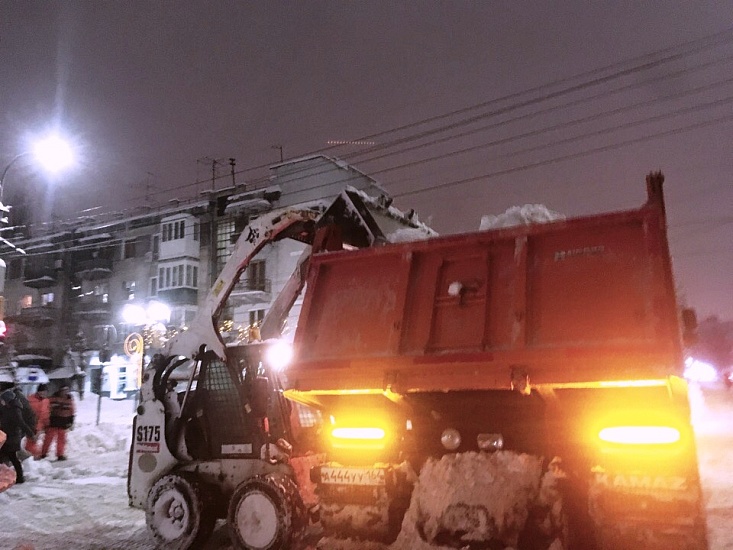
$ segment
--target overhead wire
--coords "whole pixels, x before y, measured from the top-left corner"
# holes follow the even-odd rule
[[[733,120],[733,114],[718,118],[695,123],[618,142],[571,153],[540,161],[500,170],[408,191],[392,193],[391,197],[398,198],[466,184],[485,179],[489,179],[585,156],[599,152],[611,150],[653,139],[670,136],[719,123]],[[640,120],[620,124],[612,127],[594,131],[584,134],[550,142],[504,154],[487,160],[505,159],[516,156],[586,139],[612,132],[691,113],[715,106],[727,105],[733,102],[733,95],[720,99]],[[108,246],[111,241],[103,243],[94,243],[74,246],[72,250],[92,250],[101,246]],[[57,241],[60,245],[74,243],[73,238],[65,241]],[[29,256],[54,253],[49,251],[36,253],[28,252]],[[327,184],[310,186],[308,190],[319,189]],[[122,223],[124,220],[110,220],[109,224]],[[349,180],[344,178],[337,184],[347,184]],[[140,228],[156,224],[140,224]],[[115,239],[114,242],[122,242],[122,239]]]
[[[521,170],[534,168],[550,163],[558,162],[590,154],[601,151],[622,147],[639,141],[667,135],[696,128],[715,123],[715,121],[707,121],[699,125],[693,125],[683,128],[666,132],[656,135],[645,136],[641,138],[631,140],[627,140],[620,143],[607,145],[599,148],[595,148],[577,153],[566,155],[552,159],[548,159],[539,163],[534,163],[497,172],[494,172],[456,181],[448,182],[415,190],[394,194],[392,195],[395,197],[407,196],[419,193],[428,192],[438,189],[462,184],[471,182],[479,179],[495,177]],[[461,114],[496,103],[511,97],[518,97],[537,90],[545,89],[563,82],[567,82],[582,75],[566,79],[562,79],[555,82],[504,97],[454,111],[444,114],[431,117],[406,125],[393,129],[384,131],[361,139],[365,140],[388,134],[396,131],[419,126],[431,121],[442,120],[456,114]],[[629,74],[629,71],[636,72],[658,66],[662,63],[666,62],[671,58],[678,59],[684,56],[692,54],[728,41],[727,37],[733,30],[727,30],[705,38],[685,44],[699,44],[698,48],[688,51],[679,52],[672,56],[667,56],[667,58],[647,63],[645,65],[628,68],[620,73],[624,75]],[[569,103],[552,107],[543,111],[550,111],[566,108],[570,106],[616,93],[620,90],[641,85],[650,82],[682,75],[688,72],[698,70],[703,66],[699,66],[688,70],[683,70],[647,81],[622,87],[622,88],[598,94],[592,98],[582,98]],[[536,135],[572,124],[580,123],[580,120],[564,123],[523,135],[513,137],[512,140],[516,140],[531,135]],[[599,132],[606,133],[620,129],[629,125],[638,125],[643,123],[647,123],[652,120],[659,120],[661,116],[674,116],[681,111],[676,112],[631,123],[600,131]],[[722,84],[728,81],[720,82],[701,87],[691,91],[670,95],[666,99],[676,96],[688,95],[692,93],[696,93],[704,88]],[[635,58],[633,60],[646,59],[664,52],[672,51],[682,46],[676,46],[670,48]],[[415,163],[409,163],[406,165],[402,165],[372,172],[376,174],[416,165]],[[537,150],[539,148],[535,147],[510,153],[503,156],[503,158],[514,156],[528,152]],[[587,137],[587,135],[554,142],[546,145],[537,147],[553,146],[563,142],[570,142]],[[626,61],[604,68],[595,70],[585,74],[598,74],[602,71],[606,70],[610,67],[618,67],[631,61]],[[449,154],[458,154],[475,148],[491,146],[494,143],[490,143],[463,150],[455,151]],[[726,60],[729,58],[724,58],[705,63],[704,66],[708,67]],[[586,118],[586,120],[603,116],[607,116],[614,111],[610,111],[605,113],[599,113]],[[427,163],[439,158],[444,158],[449,155],[445,154],[437,157],[432,157],[418,162]],[[638,108],[639,104],[616,109],[616,111]],[[450,136],[440,140],[454,139],[464,136],[460,135],[456,136]],[[476,117],[472,117],[471,122],[465,120],[460,122],[462,124],[471,124]],[[479,117],[483,118],[487,116],[497,116],[493,114],[482,113]],[[581,83],[579,86],[587,87],[593,85],[590,83]],[[533,115],[529,114],[516,118],[522,119]],[[458,123],[454,123],[450,125],[451,129],[455,128]],[[641,103],[649,103],[658,102],[659,99]],[[519,106],[514,107],[510,106],[513,110],[519,108]],[[576,87],[573,86],[565,89],[573,89]],[[398,151],[390,154],[396,154],[402,151]],[[366,159],[365,162],[367,162],[374,159]],[[725,121],[727,117],[724,118],[719,121]],[[604,82],[608,77],[603,77]],[[348,179],[343,182],[348,184]],[[96,245],[88,245],[92,248]],[[317,188],[321,186],[315,186],[312,188]],[[425,146],[421,143],[420,147]],[[595,135],[601,135],[596,132]],[[620,78],[617,74],[616,78]]]
[[[592,77],[613,70],[617,72],[547,93],[540,97],[522,101],[495,111],[474,116],[425,132],[402,138],[344,156],[347,160],[414,140],[469,124],[486,117],[495,116],[537,103],[566,95],[619,78],[655,68],[730,42],[733,35],[733,27],[708,36],[666,48],[562,79],[466,107],[358,138],[356,141],[367,141],[455,116],[460,115],[501,103],[518,99],[531,94],[545,91],[557,86],[564,85],[579,79]],[[167,194],[212,181],[208,179],[153,191],[148,194]],[[242,175],[252,171],[264,169],[273,164],[269,163],[235,171],[235,175]],[[341,146],[333,146],[314,150],[301,156],[307,156],[335,150]],[[231,174],[219,176],[219,179],[231,177]],[[638,63],[631,67],[625,67],[632,63]]]

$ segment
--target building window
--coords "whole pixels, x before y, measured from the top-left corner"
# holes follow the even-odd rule
[[[123,259],[130,259],[136,257],[136,240],[134,239],[124,241]]]
[[[19,301],[19,309],[22,309],[32,307],[32,296],[30,295],[24,295]]]
[[[265,309],[259,309],[257,310],[251,310],[249,313],[249,326],[260,325],[264,318],[265,314]]]
[[[45,306],[53,304],[54,300],[54,293],[46,293],[41,295],[41,305]]]
[[[93,295],[98,298],[101,303],[108,303],[109,299],[109,288],[108,283],[102,283],[95,285],[93,291]]]
[[[265,260],[258,260],[251,263],[247,270],[247,280],[246,282],[248,290],[253,290],[266,291],[266,264]]]
[[[123,288],[127,300],[133,300],[135,297],[136,281],[124,281],[123,284]]]
[[[173,222],[165,223],[162,228],[161,234],[163,242],[185,238],[185,219]],[[198,240],[196,232],[194,232],[194,240]]]
[[[198,266],[192,263],[187,262],[184,262],[166,267],[159,267],[158,275],[156,285],[158,291],[174,288],[183,287],[194,288],[198,288]]]
[[[157,260],[159,256],[160,238],[157,234],[153,236],[152,251],[152,258],[153,260]]]
[[[150,281],[150,295],[153,296],[157,296],[158,284],[158,279],[157,277],[153,277]]]
[[[193,226],[193,240],[195,241],[199,241],[200,239],[200,227],[198,223],[194,223]]]
[[[7,278],[10,280],[18,279],[21,277],[22,273],[23,262],[22,259],[14,259],[9,262],[7,270]]]
[[[231,254],[231,240],[235,230],[234,220],[229,220],[222,221],[217,225],[216,250],[217,274],[220,273]]]

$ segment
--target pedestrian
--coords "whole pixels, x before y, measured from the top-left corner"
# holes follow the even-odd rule
[[[24,476],[21,462],[17,455],[20,449],[23,436],[34,437],[35,433],[32,427],[27,425],[23,419],[22,406],[13,389],[9,389],[0,393],[0,428],[6,435],[7,439],[0,449],[0,462],[12,464],[15,470],[16,476],[16,484],[24,483]]]
[[[56,452],[57,460],[62,461],[67,459],[65,454],[66,440],[66,432],[73,426],[75,414],[75,408],[73,399],[68,385],[64,384],[50,399],[50,414],[48,427],[46,429],[41,452],[41,458],[46,458],[51,445],[56,440]]]
[[[36,417],[36,438],[26,438],[25,448],[36,460],[40,458],[41,450],[38,439],[45,431],[49,423],[50,417],[50,400],[48,397],[47,384],[39,384],[35,393],[29,396],[28,401]]]

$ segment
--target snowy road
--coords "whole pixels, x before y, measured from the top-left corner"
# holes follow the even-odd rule
[[[92,396],[78,403],[77,427],[69,435],[68,461],[60,463],[47,460],[25,462],[27,482],[0,494],[0,548],[19,550],[56,550],[61,548],[79,550],[152,550],[154,546],[146,530],[143,512],[128,507],[126,492],[127,453],[132,415],[132,402],[102,399],[100,426],[95,426],[97,398]],[[711,550],[733,550],[733,460],[733,394],[718,390],[704,393],[697,391],[692,392],[693,413],[698,437],[698,447],[707,508]],[[204,550],[226,550],[231,548],[225,530],[221,524]],[[318,544],[319,548],[375,550],[386,547],[376,544],[336,543]]]

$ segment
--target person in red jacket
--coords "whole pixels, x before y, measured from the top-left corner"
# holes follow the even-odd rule
[[[65,454],[66,440],[66,432],[73,426],[75,413],[75,407],[72,395],[70,394],[68,385],[64,385],[50,398],[50,415],[48,427],[46,429],[40,458],[46,458],[51,445],[56,439],[56,450],[57,460],[62,461],[67,459]]]
[[[35,459],[39,459],[41,454],[40,441],[38,438],[43,434],[49,424],[50,416],[50,402],[48,395],[46,384],[39,384],[36,393],[29,396],[28,400],[30,405],[36,416],[36,438],[26,438],[25,445],[25,450],[29,452]]]

